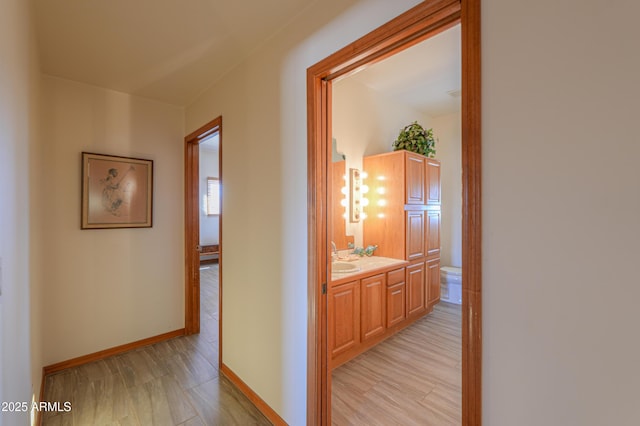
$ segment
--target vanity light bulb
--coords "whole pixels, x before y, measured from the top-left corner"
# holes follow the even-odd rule
[[[361,188],[361,193],[366,194],[364,193],[368,193],[369,189],[370,188],[366,185],[362,185]]]
[[[367,214],[363,212],[362,214],[361,212],[361,217],[362,219],[366,219],[367,218]]]
[[[361,173],[361,177],[362,179],[366,179],[368,177],[368,173],[366,171],[362,171]]]
[[[385,176],[381,175],[379,176],[377,176],[377,180],[382,181],[386,180]]]
[[[385,217],[384,213],[379,213],[377,216],[378,218],[383,219]]]
[[[348,204],[346,199],[344,197],[342,200],[341,198],[340,205],[343,207],[347,207]]]
[[[347,195],[347,193],[348,191],[346,186],[344,186],[341,188],[341,192],[343,195]]]
[[[385,187],[378,187],[376,190],[377,193],[381,195],[383,195],[387,192],[386,191]]]
[[[348,215],[346,211],[342,216],[344,219],[348,219]]]
[[[380,199],[379,201],[378,199],[377,205],[381,207],[383,207],[387,205],[387,201],[384,199]]]
[[[367,198],[362,198],[361,203],[364,206],[368,206],[369,204],[369,199]]]

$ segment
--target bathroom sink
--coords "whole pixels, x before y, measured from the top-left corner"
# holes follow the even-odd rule
[[[348,273],[355,272],[360,270],[359,266],[353,263],[341,262],[337,261],[339,262],[336,262],[332,263],[332,273]]]

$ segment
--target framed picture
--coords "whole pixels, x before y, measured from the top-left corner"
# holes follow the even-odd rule
[[[153,161],[141,159],[82,152],[82,212],[81,229],[129,228],[152,227]]]

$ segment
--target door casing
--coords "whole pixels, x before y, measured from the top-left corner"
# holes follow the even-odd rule
[[[200,243],[199,238],[199,144],[205,139],[216,133],[219,133],[219,177],[220,185],[223,185],[222,154],[222,117],[220,116],[185,137],[185,335],[200,333],[200,279],[199,275],[200,255],[198,248]],[[223,319],[222,312],[222,268],[223,246],[222,223],[223,218],[222,211],[222,198],[220,202],[219,233],[219,293],[218,310],[219,314],[218,357],[218,368],[222,362],[222,323]]]
[[[327,339],[327,298],[323,291],[328,281],[328,165],[331,143],[331,83],[337,78],[351,74],[368,65],[382,60],[460,23],[462,35],[462,84],[461,117],[463,190],[462,237],[463,285],[462,318],[462,425],[481,425],[482,335],[481,331],[482,303],[481,236],[481,105],[480,0],[427,0],[307,69],[308,154],[308,378],[307,425],[330,425],[331,373],[329,369]]]

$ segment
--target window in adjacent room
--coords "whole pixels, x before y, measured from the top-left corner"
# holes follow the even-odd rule
[[[219,178],[213,177],[207,177],[207,215],[220,215],[220,187]]]

